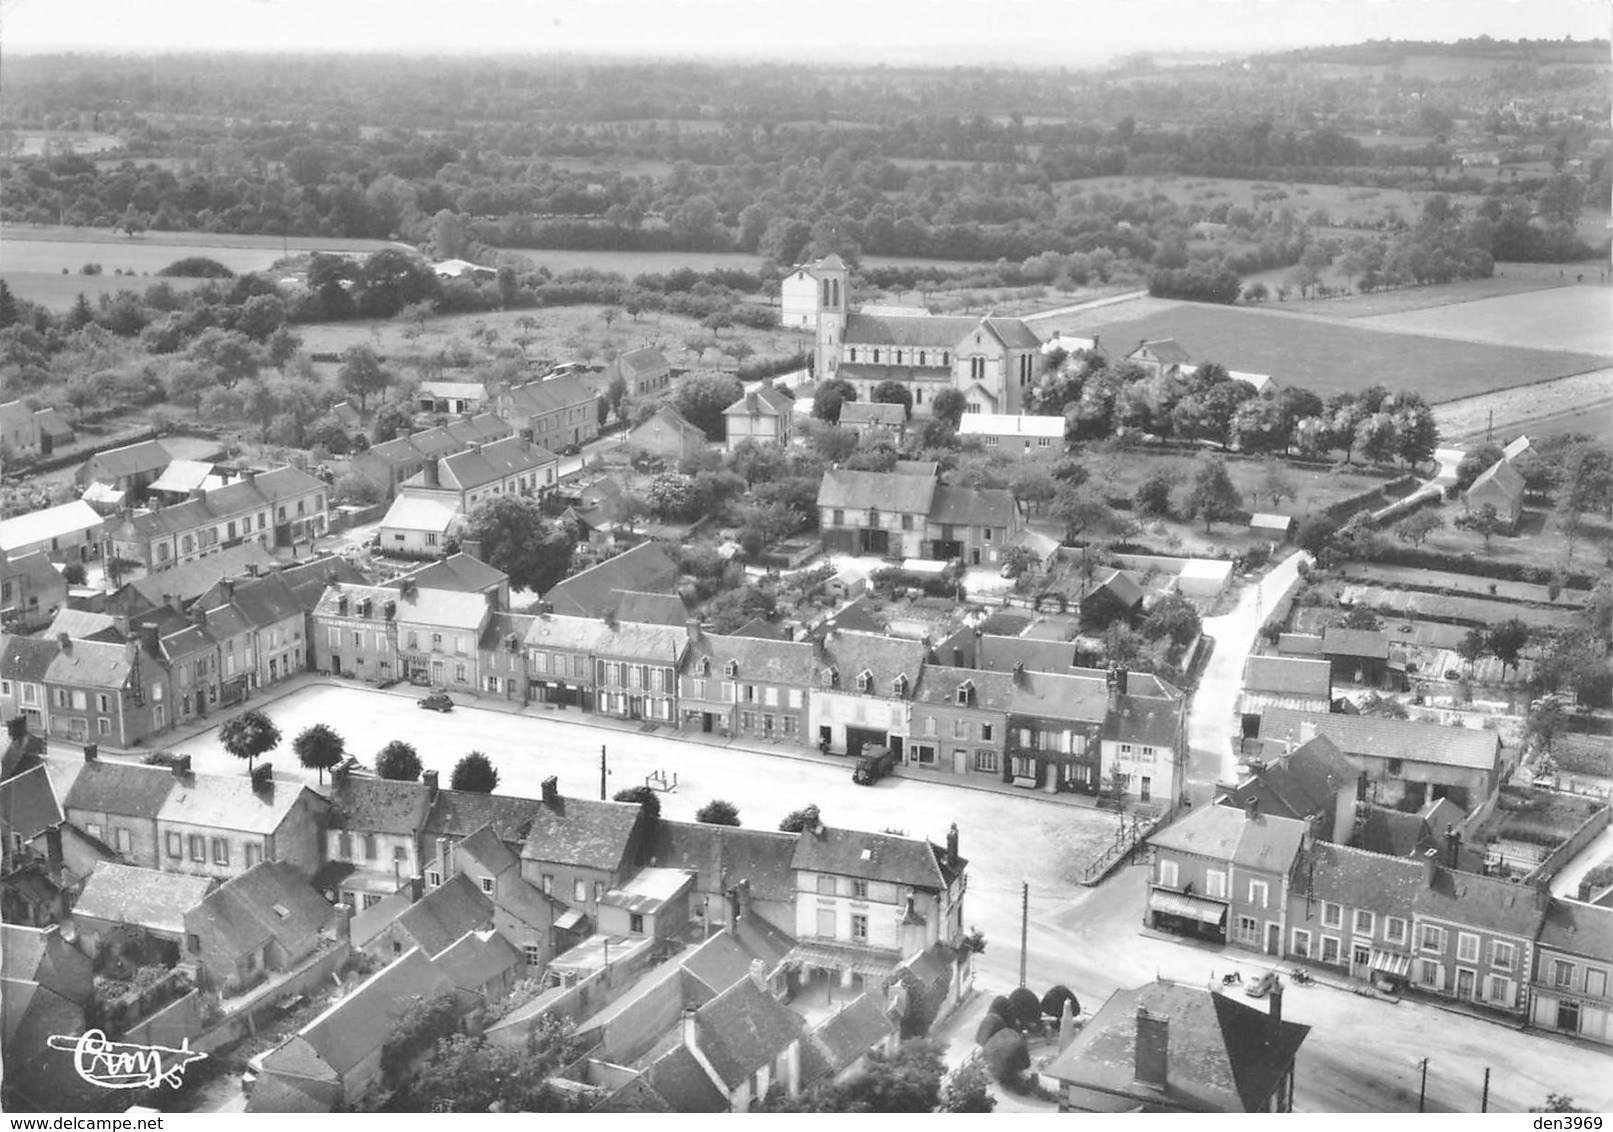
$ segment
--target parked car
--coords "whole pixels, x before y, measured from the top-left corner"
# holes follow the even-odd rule
[[[1245,985],[1244,992],[1248,997],[1259,998],[1265,997],[1275,987],[1278,978],[1274,971],[1267,971]]]
[[[431,693],[419,700],[418,704],[421,708],[441,712],[448,712],[453,709],[454,703],[446,693]]]
[[[872,785],[882,778],[890,774],[895,764],[895,755],[888,747],[882,746],[867,747],[853,772],[853,783],[861,785]]]

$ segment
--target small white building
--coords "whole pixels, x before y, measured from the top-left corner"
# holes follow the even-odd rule
[[[0,554],[11,559],[37,551],[44,552],[54,561],[84,561],[96,555],[103,519],[91,505],[81,500],[74,501],[0,521]]]
[[[441,555],[461,513],[452,499],[406,494],[395,499],[379,526],[380,549],[385,553],[409,557],[435,557]]]
[[[1056,458],[1063,453],[1066,421],[1063,416],[1048,416],[965,413],[960,421],[959,434],[963,437],[979,437],[987,451],[1013,457]]]

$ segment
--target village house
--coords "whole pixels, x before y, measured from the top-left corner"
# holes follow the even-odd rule
[[[696,457],[707,448],[707,439],[704,432],[685,418],[671,406],[662,406],[656,412],[629,431],[624,442],[626,446],[672,464]]]
[[[1082,628],[1090,632],[1102,632],[1117,620],[1134,627],[1143,620],[1143,609],[1146,593],[1138,578],[1128,571],[1112,568],[1104,575],[1094,578],[1080,599],[1079,606]]]
[[[775,1089],[787,1096],[798,1096],[802,1082],[802,1049],[807,1029],[801,1017],[749,978],[740,980],[707,1003],[683,1015],[678,1032],[678,1044],[655,1061],[648,1072],[648,1083],[678,1112],[748,1112]]]
[[[89,1012],[97,1008],[92,959],[64,938],[58,925],[36,928],[8,923],[0,925],[0,972],[6,995],[0,1041],[6,1084],[31,1099],[41,1112],[54,1111],[81,1081],[72,1059],[53,1049],[49,1039],[54,1035],[83,1033]]]
[[[64,817],[47,766],[37,765],[0,780],[0,914],[6,922],[41,925],[58,921],[66,914],[69,877],[64,875],[63,827]]]
[[[15,559],[37,553],[43,554],[54,562],[86,562],[100,555],[100,541],[104,525],[102,518],[91,505],[81,500],[74,501],[0,520],[0,556]]]
[[[899,558],[926,558],[926,527],[939,486],[934,476],[857,471],[835,468],[825,472],[818,493],[819,522],[826,552]]]
[[[9,635],[0,638],[0,712],[7,721],[20,719],[26,722],[27,730],[36,734],[52,734],[46,679],[51,664],[59,654],[60,642],[53,638],[38,638]]]
[[[500,609],[509,607],[509,576],[464,550],[455,554],[424,565],[417,566],[389,581],[388,585],[401,590],[410,584],[424,588],[491,595]]]
[[[216,888],[183,914],[185,961],[200,965],[215,986],[226,990],[248,985],[261,973],[277,972],[291,969],[315,953],[326,939],[332,938],[336,911],[297,869],[286,862],[264,861]]]
[[[705,932],[726,928],[750,944],[753,928],[764,938],[776,940],[796,929],[796,882],[793,864],[796,836],[775,830],[745,828],[676,821],[662,817],[649,830],[644,858],[649,865],[688,871],[696,877],[689,899],[691,920]]]
[[[640,850],[647,836],[644,809],[638,804],[560,795],[557,777],[551,776],[543,781],[541,803],[530,810],[531,826],[519,851],[523,879],[543,893],[568,905],[571,910],[597,925],[600,902],[608,890],[620,887],[637,869]],[[574,922],[563,919],[556,926],[575,932]]]
[[[1473,482],[1464,495],[1465,514],[1476,517],[1487,505],[1494,509],[1501,532],[1513,533],[1522,514],[1525,489],[1524,477],[1509,460],[1503,458],[1481,473]]]
[[[1005,780],[1023,788],[1049,792],[1069,791],[1098,794],[1104,779],[1105,756],[1104,729],[1109,710],[1109,691],[1104,679],[1096,674],[1052,673],[1016,667],[1006,673],[1011,683],[1005,771]]]
[[[839,427],[858,436],[859,440],[869,444],[888,443],[894,445],[899,443],[905,431],[908,413],[904,405],[889,402],[855,401],[842,404],[838,423]]]
[[[85,764],[73,779],[61,804],[66,820],[116,853],[120,863],[155,870],[161,868],[161,841],[158,834],[157,817],[174,786],[174,777],[164,769],[100,761],[93,743],[84,749]]]
[[[478,668],[483,693],[521,703],[528,703],[532,699],[525,643],[536,616],[494,612],[489,616],[478,643]]]
[[[1109,705],[1102,728],[1102,762],[1104,787],[1116,796],[1170,810],[1176,807],[1179,793],[1185,793],[1188,751],[1186,701],[1181,692],[1158,678],[1136,684],[1131,673],[1122,667],[1107,674]]]
[[[461,993],[474,994],[490,1005],[499,1002],[511,992],[525,968],[521,952],[498,932],[489,930],[467,932],[446,949],[433,957],[433,963]]]
[[[809,722],[808,701],[814,681],[814,651],[810,644],[704,633],[692,622],[688,630],[689,644],[679,679],[679,729],[796,743],[804,742]]]
[[[418,412],[459,415],[480,413],[488,399],[487,387],[477,382],[427,381],[421,383],[416,393],[416,408]]]
[[[642,397],[667,389],[670,384],[671,368],[660,348],[653,346],[647,346],[621,353],[606,369],[611,379],[621,378],[628,397]]]
[[[587,443],[598,436],[597,394],[574,375],[558,375],[503,390],[498,397],[498,415],[509,422],[519,436],[549,452],[561,453]]]
[[[644,542],[559,582],[543,595],[543,603],[553,614],[586,617],[600,617],[617,609],[623,592],[665,594],[676,594],[679,572],[676,563],[656,543]]]
[[[273,685],[307,669],[306,628],[309,609],[285,575],[277,570],[239,580],[224,577],[196,601],[206,613],[207,632],[220,642],[222,679],[227,683],[244,679],[249,690]]]
[[[724,410],[726,444],[729,451],[746,442],[762,445],[788,446],[794,434],[794,401],[788,394],[764,381],[758,388],[744,393],[739,399]]]
[[[1404,683],[1403,665],[1397,681],[1391,666],[1388,634],[1382,630],[1360,630],[1327,625],[1322,634],[1322,656],[1332,665],[1332,683],[1361,685],[1388,690],[1400,690]],[[1329,711],[1325,706],[1314,710]]]
[[[910,734],[905,753],[906,765],[927,770],[942,770],[958,776],[976,774],[1001,782],[1005,773],[1005,753],[1010,729],[1009,714],[1014,688],[1013,675],[931,665],[925,666],[915,685],[910,712]]]
[[[105,612],[126,617],[133,617],[164,605],[175,606],[183,611],[223,579],[240,579],[263,575],[279,565],[273,554],[257,542],[243,544],[165,571],[146,575],[123,582],[106,599]],[[332,557],[327,556],[322,561],[334,565]]]
[[[528,692],[532,701],[552,705],[560,711],[571,705],[589,713],[595,707],[594,645],[609,629],[601,619],[587,617],[538,614],[529,625],[524,643],[526,649]]]
[[[464,874],[452,874],[443,878],[439,884],[410,891],[410,902],[376,934],[362,942],[363,949],[373,957],[388,962],[410,950],[416,949],[433,958],[448,949],[467,931],[493,930],[494,907],[490,895],[482,891],[475,880]],[[355,940],[360,936],[355,922]]]
[[[1138,346],[1123,359],[1140,367],[1154,377],[1181,377],[1184,367],[1190,366],[1191,358],[1187,351],[1173,338],[1152,340],[1140,340]]]
[[[419,856],[420,840],[439,784],[437,771],[424,771],[421,782],[401,781],[352,774],[339,767],[332,771],[328,815],[324,832],[323,861],[317,883],[357,913],[369,909],[422,874],[423,864]]]
[[[1270,708],[1261,716],[1260,739],[1298,745],[1323,734],[1366,774],[1372,787],[1370,801],[1392,807],[1407,799],[1417,807],[1443,797],[1470,813],[1499,787],[1502,769],[1500,738],[1496,732],[1406,720]]]
[[[152,948],[161,964],[168,967],[180,961],[185,931],[185,913],[199,903],[215,885],[210,878],[178,875],[105,861],[98,864],[87,880],[75,904],[71,920],[76,943],[93,956],[108,946],[135,944]]]
[[[886,746],[899,758],[904,757],[903,745],[909,733],[909,705],[921,675],[928,650],[922,642],[889,637],[876,633],[831,629],[815,647],[815,683],[808,700],[811,731],[819,748],[856,758],[865,746]]]
[[[1418,898],[1428,884],[1428,864],[1421,859],[1397,858],[1318,840],[1304,847],[1296,864],[1294,880],[1288,899],[1288,954],[1292,958],[1330,968],[1353,979],[1396,991],[1404,988],[1410,976],[1414,953],[1413,926]]]
[[[445,878],[468,876],[492,904],[492,927],[516,950],[525,975],[535,975],[542,971],[557,952],[570,942],[570,937],[556,926],[566,919],[567,905],[560,897],[546,893],[523,876],[521,858],[501,838],[490,822],[450,845],[447,839],[438,840],[438,859],[428,863],[427,887],[434,887]]]
[[[380,547],[388,554],[412,558],[433,558],[443,554],[454,533],[462,524],[463,514],[452,499],[420,494],[399,494],[393,500],[379,526]]]
[[[60,570],[53,565],[45,553],[37,551],[12,558],[0,558],[0,625],[8,632],[28,632],[48,626],[59,611],[68,605],[68,585]]]
[[[351,472],[361,476],[381,491],[384,499],[394,498],[400,483],[424,469],[427,458],[407,436],[399,436],[372,446],[349,457],[348,465]]]
[[[1534,967],[1534,943],[1541,930],[1550,896],[1547,886],[1518,885],[1502,878],[1459,872],[1433,854],[1424,857],[1427,879],[1415,902],[1412,928],[1415,959],[1410,974],[1410,987],[1420,992],[1471,1003],[1525,1018],[1529,1008],[1530,975]]]
[[[593,638],[595,713],[630,719],[644,719],[676,724],[679,718],[677,711],[678,674],[690,642],[687,626],[648,625],[616,620],[613,614],[604,623],[607,631]]]
[[[42,440],[34,410],[20,400],[13,400],[0,404],[0,445],[8,462],[20,459],[28,459],[41,453]]]
[[[1318,736],[1268,763],[1252,765],[1250,776],[1231,787],[1224,788],[1218,800],[1241,808],[1256,805],[1263,814],[1313,822],[1316,836],[1324,840],[1345,842],[1350,836],[1359,803],[1363,802],[1359,772],[1349,759],[1325,736]]]
[[[210,491],[227,484],[230,473],[227,469],[221,473],[215,464],[206,461],[184,460],[173,460],[159,478],[148,486],[148,497],[152,502],[167,505],[181,503],[188,499],[193,490]]]
[[[483,444],[474,444],[469,448],[427,463],[420,473],[404,481],[399,488],[399,499],[415,496],[451,505],[462,515],[470,515],[479,505],[502,495],[540,496],[553,487],[557,479],[558,457],[517,435]]]
[[[598,903],[599,933],[611,937],[647,937],[663,944],[682,943],[691,922],[690,898],[695,878],[693,873],[683,870],[649,866],[640,868],[621,884],[607,890]]]
[[[172,461],[172,457],[159,440],[147,440],[93,454],[75,472],[74,483],[82,489],[98,483],[122,495],[124,503],[135,504],[143,501],[146,488],[155,481]]]
[[[130,513],[109,521],[103,539],[105,557],[131,561],[151,571],[161,571],[251,540],[269,549],[293,548],[297,543],[310,542],[328,531],[327,487],[321,480],[290,466],[265,472],[245,471],[241,479],[210,492],[195,491],[186,502],[150,511]]]
[[[885,1058],[895,1053],[900,1043],[900,1030],[878,995],[864,993],[818,1024],[808,1035],[826,1072],[825,1078],[836,1083],[851,1081],[866,1070],[875,1057]]]
[[[171,771],[141,767],[150,774],[171,777],[173,784],[156,811],[155,824],[160,850],[155,868],[228,880],[264,861],[280,862],[296,869],[303,877],[312,879],[323,861],[322,844],[328,806],[325,799],[300,783],[274,780],[269,764],[258,764],[250,778],[190,773],[184,757]]]
[[[959,435],[964,438],[978,437],[989,454],[999,454],[1012,459],[1033,459],[1051,461],[1062,455],[1064,450],[1065,419],[1061,416],[1043,416],[966,413],[959,424]]]
[[[982,488],[963,488],[941,485],[936,487],[924,529],[928,558],[947,561],[956,560],[971,566],[999,564],[1020,530],[1021,512],[1011,493],[1005,490]]]
[[[57,648],[44,675],[50,735],[76,742],[94,742],[127,749],[172,725],[168,672],[152,653],[149,635],[122,643],[73,639],[63,632],[56,639]]]
[[[1257,808],[1211,805],[1198,808],[1147,838],[1155,854],[1145,924],[1159,930],[1226,943],[1277,957],[1283,956],[1293,867],[1309,829],[1306,822],[1261,814]]]
[[[1331,710],[1331,665],[1326,660],[1279,656],[1250,656],[1245,663],[1242,692],[1237,706],[1244,735],[1258,733],[1260,714],[1270,707],[1285,707],[1308,711],[1326,712]]]
[[[1613,908],[1569,899],[1551,899],[1536,944],[1528,1020],[1534,1028],[1613,1045],[1613,998],[1609,989],[1609,973],[1613,968]]]
[[[1282,1019],[1282,983],[1271,992],[1267,1012],[1210,989],[1176,984],[1161,979],[1138,988],[1117,990],[1042,1072],[1058,1084],[1060,1112],[1126,1113],[1201,1113],[1292,1112],[1297,1055],[1311,1027]]]

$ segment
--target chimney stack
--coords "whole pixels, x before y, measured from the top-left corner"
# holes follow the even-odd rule
[[[174,777],[182,779],[188,776],[191,771],[192,761],[190,755],[173,756],[170,766]]]
[[[683,1045],[692,1053],[698,1050],[698,1040],[695,1009],[691,1007],[685,1007],[682,1013],[681,1026],[681,1033]]]
[[[72,649],[72,641],[70,635],[64,631],[57,634],[58,646],[62,652],[71,653]]]
[[[252,790],[254,794],[268,794],[273,792],[272,763],[263,763],[254,768],[251,773]]]
[[[460,541],[461,553],[472,558],[481,559],[483,550],[481,539],[469,538],[462,538]]]
[[[235,585],[233,579],[222,579],[221,584],[222,591],[226,603],[234,601]]]
[[[141,645],[149,655],[156,656],[160,653],[160,631],[157,625],[148,623],[140,626]]]
[[[542,801],[547,805],[552,807],[557,805],[560,799],[557,776],[551,775],[544,779],[541,784],[542,794]]]
[[[62,883],[63,863],[62,833],[60,824],[48,828],[43,832],[48,874],[51,880],[59,885]]]
[[[1163,1092],[1168,1088],[1168,1038],[1169,1022],[1167,1016],[1153,1013],[1139,1005],[1136,1016],[1136,1038],[1134,1060],[1134,1078],[1137,1083],[1147,1085]]]
[[[435,802],[439,789],[439,772],[435,769],[423,771],[421,780],[427,789],[429,799]]]
[[[94,743],[88,743],[83,748],[83,758],[86,763],[95,763],[98,759],[98,745]]]
[[[409,896],[411,903],[417,903],[423,898],[424,892],[424,877],[419,875],[410,877],[408,886]]]
[[[1431,848],[1425,851],[1423,858],[1425,867],[1425,886],[1432,888],[1440,858],[1439,850]]]
[[[205,628],[207,621],[207,617],[206,610],[198,603],[191,608],[191,622],[198,627]]]
[[[424,464],[422,470],[423,486],[434,488],[441,486],[438,466],[436,459],[428,459]]]
[[[1455,830],[1453,826],[1448,824],[1444,834],[1447,853],[1447,867],[1457,871],[1460,867],[1460,860],[1461,834]]]
[[[1252,796],[1246,804],[1246,816],[1249,821],[1256,822],[1260,821],[1260,815],[1259,800],[1258,796]]]
[[[760,957],[751,961],[749,968],[749,977],[758,990],[767,993],[767,965]]]
[[[26,716],[18,716],[6,721],[7,730],[10,741],[15,742],[20,742],[27,738],[28,733]]]
[[[946,840],[946,849],[949,868],[954,870],[958,867],[959,859],[959,831],[956,821],[950,825]]]

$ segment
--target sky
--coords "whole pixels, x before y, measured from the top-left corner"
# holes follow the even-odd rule
[[[1448,40],[1472,36],[1587,39],[1608,36],[1613,21],[1607,0],[741,0],[0,0],[0,47],[8,52],[99,51],[130,53],[176,50],[583,54],[671,57],[755,57],[826,61],[954,64],[968,61],[1040,64],[1101,62],[1128,52],[1243,52],[1384,38]]]

